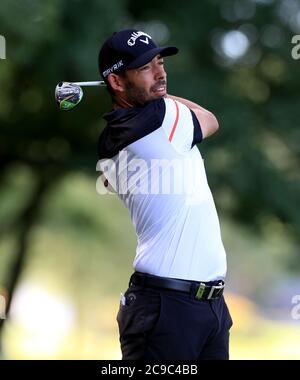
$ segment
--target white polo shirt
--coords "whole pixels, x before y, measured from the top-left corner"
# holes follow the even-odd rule
[[[198,148],[195,144],[201,142],[202,136],[200,125],[193,112],[180,102],[167,98],[162,98],[151,102],[142,107],[115,110],[104,116],[108,123],[99,139],[98,151],[100,160],[99,165],[109,183],[128,209],[137,237],[136,255],[133,264],[134,270],[159,276],[199,281],[210,281],[226,278],[226,256],[221,237],[219,221],[212,195],[207,181],[203,159]]]

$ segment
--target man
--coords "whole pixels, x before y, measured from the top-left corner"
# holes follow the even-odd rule
[[[168,359],[229,359],[229,331],[232,321],[223,297],[224,282],[226,271],[226,256],[221,238],[218,218],[213,199],[207,182],[203,160],[196,145],[218,130],[218,122],[213,114],[191,101],[167,94],[167,77],[164,67],[164,57],[176,54],[179,50],[174,47],[157,47],[149,34],[129,28],[114,34],[103,45],[99,54],[99,69],[112,97],[114,110],[104,116],[107,124],[99,139],[98,149],[102,178],[105,184],[115,191],[128,209],[136,231],[138,243],[134,263],[134,272],[129,281],[129,287],[121,298],[120,307],[117,318],[123,359],[163,360]]]

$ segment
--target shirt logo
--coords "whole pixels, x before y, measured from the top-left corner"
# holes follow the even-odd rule
[[[123,66],[123,62],[121,59],[120,61],[116,63],[102,73],[104,78],[110,74],[115,71],[122,66]]]
[[[140,32],[134,32],[132,33],[130,38],[128,39],[127,44],[130,46],[134,46],[136,42],[137,39],[142,36],[145,36],[145,39],[139,39],[139,41],[144,43],[148,45],[149,43],[149,38],[152,39],[151,36],[143,32],[139,31]]]

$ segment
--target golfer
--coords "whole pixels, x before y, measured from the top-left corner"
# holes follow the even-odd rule
[[[104,42],[99,54],[99,70],[112,97],[113,110],[103,116],[107,124],[99,138],[98,149],[102,177],[105,184],[116,192],[128,210],[137,236],[137,248],[128,288],[121,298],[119,311],[117,317],[123,359],[162,360],[169,359],[176,360],[229,359],[229,330],[233,323],[223,296],[226,272],[226,254],[222,242],[218,217],[212,195],[208,185],[203,160],[197,145],[218,130],[218,121],[214,115],[197,104],[180,97],[169,95],[167,91],[167,76],[164,66],[164,58],[178,53],[177,47],[157,47],[150,35],[142,31],[127,29],[115,33]],[[193,83],[192,73],[186,71],[186,81]]]

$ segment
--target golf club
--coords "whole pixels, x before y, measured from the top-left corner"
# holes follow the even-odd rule
[[[81,86],[106,86],[105,81],[89,81],[85,82],[62,82],[58,83],[55,89],[55,99],[60,109],[66,111],[73,109],[81,100],[83,96],[83,92]]]

